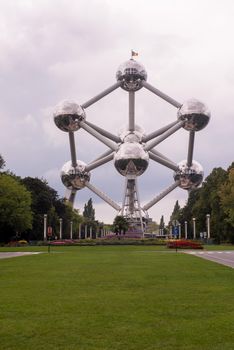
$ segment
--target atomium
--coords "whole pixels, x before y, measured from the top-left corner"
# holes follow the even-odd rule
[[[203,129],[208,123],[210,119],[210,112],[205,104],[193,98],[188,100],[182,104],[147,82],[147,74],[143,65],[132,58],[119,66],[116,75],[117,82],[81,105],[71,101],[64,101],[55,108],[54,115],[54,122],[59,129],[68,133],[71,153],[71,160],[64,165],[61,171],[61,179],[64,185],[70,192],[68,199],[73,205],[76,192],[86,187],[115,209],[121,215],[126,217],[132,230],[145,233],[148,214],[148,210],[176,188],[179,187],[185,190],[191,190],[197,188],[203,181],[203,170],[201,165],[193,159],[195,133]],[[129,107],[128,124],[122,128],[116,135],[88,121],[86,117],[86,109],[120,87],[128,94]],[[172,122],[157,130],[152,131],[148,134],[139,126],[135,122],[135,93],[143,87],[177,109],[177,116]],[[172,178],[174,182],[144,205],[140,204],[137,179],[147,170],[150,160],[155,162],[173,171]],[[109,162],[113,162],[118,173],[125,177],[125,187],[121,206],[90,182],[91,171]],[[75,132],[81,128],[96,138],[107,147],[106,151],[87,165],[76,158]],[[180,129],[184,129],[189,136],[187,158],[179,163],[175,162],[158,151],[157,146]]]

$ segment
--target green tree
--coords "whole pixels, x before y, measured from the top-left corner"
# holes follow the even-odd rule
[[[221,200],[221,205],[224,212],[227,215],[226,220],[230,225],[230,231],[228,235],[231,242],[234,243],[234,167],[233,167],[229,169],[227,181],[220,187],[219,195]]]
[[[121,234],[121,233],[125,234],[128,229],[129,225],[127,219],[125,217],[118,215],[120,216],[116,216],[113,223],[113,231],[117,234]]]
[[[173,211],[170,217],[170,222],[168,223],[175,225],[173,224],[177,224],[177,222],[180,222],[181,216],[181,210],[178,200],[177,200],[174,207]]]
[[[1,169],[5,166],[5,162],[1,154],[0,155],[0,169]]]
[[[88,221],[91,222],[95,221],[95,209],[93,207],[92,198],[90,198],[87,203],[86,205],[85,203],[83,214],[84,218]]]
[[[10,240],[15,236],[19,236],[32,227],[31,195],[29,191],[18,181],[13,177],[9,175],[5,174],[0,174],[0,240],[5,242]]]

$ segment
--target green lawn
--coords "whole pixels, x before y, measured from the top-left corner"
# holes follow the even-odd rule
[[[46,251],[46,247],[32,250],[44,250],[44,254],[0,260],[0,350],[7,350],[52,350],[97,350],[178,350],[234,350],[234,270],[230,268],[192,256],[161,249],[153,246],[115,246],[99,247],[53,247],[50,255]]]

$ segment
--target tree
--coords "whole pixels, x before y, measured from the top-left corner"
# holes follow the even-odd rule
[[[0,240],[6,242],[23,233],[32,227],[31,195],[29,191],[18,181],[13,177],[9,175],[5,174],[1,174],[0,177]]]
[[[28,230],[28,240],[38,240],[43,239],[43,218],[44,214],[48,214],[48,220],[52,220],[52,216],[54,216],[52,207],[54,207],[56,211],[56,204],[59,199],[56,191],[49,186],[46,180],[37,178],[27,177],[23,179],[22,178],[22,182],[30,192],[32,197],[32,202],[31,209],[32,207],[33,217],[32,230]],[[56,227],[57,223],[53,229],[57,231]],[[53,217],[53,226],[55,221]]]
[[[91,222],[95,221],[95,209],[93,207],[92,198],[89,199],[87,204],[85,204],[83,214],[84,218],[88,221]]]
[[[0,169],[1,169],[5,166],[5,162],[2,156],[1,155],[0,153]]]
[[[177,226],[177,222],[180,222],[181,216],[181,210],[178,200],[177,200],[174,207],[173,211],[170,217],[170,224],[176,224]]]
[[[228,178],[228,179],[220,188],[219,194],[221,201],[221,205],[224,212],[227,216],[226,221],[231,225],[229,237],[232,243],[234,243],[234,165],[233,167],[229,169]]]
[[[128,229],[129,225],[127,219],[125,217],[118,215],[120,216],[116,216],[113,223],[113,231],[117,234],[121,234],[121,233],[125,234]]]

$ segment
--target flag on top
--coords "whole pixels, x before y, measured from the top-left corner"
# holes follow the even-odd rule
[[[138,52],[136,52],[132,50],[131,51],[131,56],[133,57],[138,56]]]

